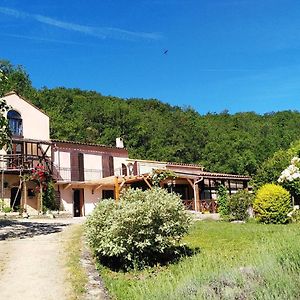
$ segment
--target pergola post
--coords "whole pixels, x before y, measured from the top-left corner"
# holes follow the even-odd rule
[[[197,204],[200,204],[199,189],[199,188],[198,184],[194,183],[194,191],[195,207],[195,211],[200,211],[200,207],[197,206],[201,206]]]
[[[39,188],[40,186],[40,211],[43,215],[43,188],[41,182]]]
[[[114,179],[115,196],[115,201],[117,204],[120,196],[120,192],[118,178],[116,175]]]
[[[24,198],[23,209],[24,207],[23,211],[27,212],[27,182],[25,179],[23,182],[23,188],[24,192],[23,190],[24,195],[23,193]]]

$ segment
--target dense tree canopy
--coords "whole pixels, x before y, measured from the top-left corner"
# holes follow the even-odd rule
[[[300,113],[296,111],[288,111],[276,112],[260,115],[253,112],[230,114],[226,111],[220,114],[212,113],[201,115],[191,108],[182,108],[163,103],[155,99],[123,99],[110,96],[104,96],[94,91],[84,91],[77,89],[56,88],[52,89],[44,88],[38,91],[32,87],[29,77],[22,67],[13,67],[10,63],[6,62],[7,66],[7,73],[10,83],[1,88],[7,91],[12,89],[16,90],[46,112],[51,117],[51,137],[53,138],[92,142],[113,145],[116,137],[120,136],[124,138],[125,144],[131,157],[180,162],[201,163],[210,171],[228,172],[254,175],[262,163],[280,149],[287,149],[293,141],[298,140],[300,135]]]

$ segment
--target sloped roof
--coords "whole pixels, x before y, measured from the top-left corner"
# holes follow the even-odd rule
[[[47,114],[41,109],[36,106],[28,100],[25,98],[21,96],[16,92],[15,91],[11,91],[9,92],[5,94],[4,93],[4,97],[10,96],[12,95],[16,95],[21,99],[39,111],[45,115],[49,118],[49,115]]]
[[[127,150],[126,148],[120,148],[118,147],[105,145],[101,144],[85,142],[72,141],[64,140],[55,139],[51,139],[52,142],[57,143],[59,143],[74,144],[78,145],[93,146],[107,148],[122,150],[128,151]]]

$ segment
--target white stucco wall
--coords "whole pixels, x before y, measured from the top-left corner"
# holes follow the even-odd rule
[[[165,163],[161,163],[143,162],[138,162],[138,174],[142,174],[151,173],[153,169],[164,169],[166,168],[166,164]]]
[[[61,178],[61,180],[71,180],[71,169],[70,154],[69,152],[57,151],[55,152],[54,153],[54,165],[59,173]]]
[[[88,154],[84,154],[84,177],[85,181],[94,180],[96,180],[103,177],[102,172],[102,156],[98,155]]]
[[[99,189],[95,191],[92,187],[85,187],[84,190],[84,206],[83,213],[84,211],[85,215],[89,215],[92,212],[96,205],[98,203],[102,196],[102,191],[103,190]],[[68,212],[73,215],[73,196],[74,192],[72,188],[69,188],[65,189],[61,188],[60,191],[61,199],[64,210]]]
[[[4,97],[4,98],[9,106],[14,110],[21,114],[23,127],[23,135],[25,139],[29,139],[44,140],[49,141],[50,139],[49,121],[49,117],[33,106],[21,98],[16,94],[12,94]]]
[[[62,202],[63,209],[73,215],[73,190],[71,189],[60,189],[61,200]]]
[[[92,212],[102,195],[102,191],[103,190],[99,189],[93,193],[93,191],[91,187],[84,189],[84,201],[85,211],[85,215],[89,215]]]
[[[122,164],[125,164],[127,167],[127,158],[125,157],[115,157],[113,158],[114,162],[114,169],[115,175],[121,175],[122,169]]]

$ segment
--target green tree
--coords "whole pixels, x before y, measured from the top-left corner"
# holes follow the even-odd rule
[[[263,185],[267,183],[277,183],[282,171],[289,165],[291,160],[294,156],[298,156],[300,152],[300,140],[291,144],[290,148],[286,150],[280,150],[274,153],[273,156],[268,159],[262,164],[253,180],[255,188],[256,189],[260,188]]]
[[[2,147],[8,144],[10,139],[10,133],[8,121],[5,115],[7,112],[9,108],[5,100],[1,98],[2,97],[4,92],[3,85],[5,85],[7,80],[8,79],[0,67],[0,70],[0,149],[4,148]]]

